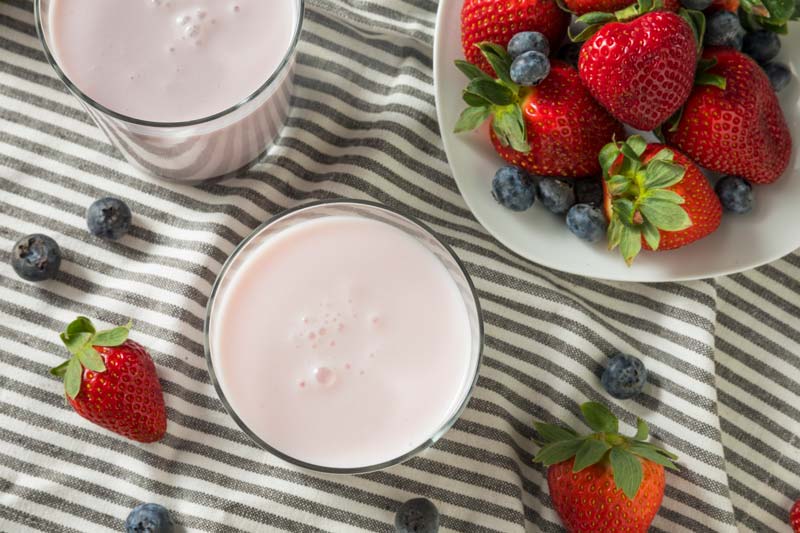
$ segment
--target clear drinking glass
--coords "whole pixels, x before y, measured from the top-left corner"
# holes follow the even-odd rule
[[[256,162],[278,135],[288,116],[292,91],[296,51],[303,20],[304,0],[288,0],[296,2],[296,19],[292,43],[276,71],[252,94],[243,101],[214,115],[183,122],[151,122],[123,115],[105,107],[86,95],[66,75],[59,65],[57,55],[52,47],[51,18],[53,0],[35,0],[35,18],[37,31],[47,59],[59,77],[110,140],[133,166],[148,174],[169,180],[190,183],[215,178],[224,178],[238,174]]]
[[[454,424],[465,408],[477,381],[482,354],[484,335],[480,305],[474,286],[462,263],[449,246],[442,241],[426,225],[379,204],[355,200],[331,200],[306,204],[286,211],[274,217],[257,228],[237,246],[223,266],[214,284],[207,308],[204,331],[205,354],[211,379],[222,403],[232,418],[251,439],[264,449],[290,463],[314,471],[337,474],[357,474],[383,469],[400,463],[418,454],[432,445]],[[275,449],[263,438],[250,429],[237,414],[226,397],[224,388],[215,371],[215,366],[219,366],[219,359],[213,348],[213,324],[218,318],[214,302],[224,294],[237,271],[246,261],[249,255],[259,248],[262,243],[299,223],[332,216],[360,217],[380,221],[401,230],[419,242],[439,259],[457,286],[469,318],[470,328],[470,352],[463,355],[470,360],[470,371],[452,411],[443,424],[422,444],[403,455],[384,463],[350,468],[334,468],[312,464],[296,459],[285,451]]]

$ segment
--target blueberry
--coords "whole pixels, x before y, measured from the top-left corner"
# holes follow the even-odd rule
[[[436,507],[430,500],[423,498],[415,498],[403,503],[397,512],[395,519],[395,523],[396,533],[436,533],[439,529],[439,513]]]
[[[507,50],[511,57],[515,58],[526,52],[532,51],[536,51],[546,56],[550,55],[550,47],[549,42],[545,36],[541,33],[533,31],[524,31],[514,35],[508,43]]]
[[[510,68],[510,77],[516,83],[523,86],[535,86],[542,82],[550,73],[550,62],[547,56],[537,51],[530,51],[522,54],[513,61]]]
[[[110,197],[106,197],[96,201],[91,205],[87,211],[87,223],[90,233],[96,236],[111,240],[115,240],[119,239],[127,233],[130,227],[132,216],[129,207],[122,201],[116,198]]]
[[[781,63],[772,62],[762,66],[765,72],[766,73],[775,92],[779,92],[785,88],[790,83],[792,75],[791,72],[787,66]]]
[[[736,176],[725,176],[716,183],[715,190],[723,207],[728,211],[740,214],[749,213],[752,209],[754,200],[752,186],[748,181]]]
[[[705,44],[708,46],[723,46],[732,47],[738,50],[742,49],[745,32],[737,15],[728,11],[722,10],[714,13],[707,20],[707,24],[705,36]]]
[[[575,193],[577,202],[588,204],[598,207],[602,206],[604,196],[602,183],[596,178],[588,178],[575,181]]]
[[[128,516],[125,523],[125,527],[126,533],[172,533],[174,530],[174,524],[167,510],[163,506],[152,503],[146,503],[138,506],[133,509]]]
[[[544,178],[540,180],[538,187],[538,196],[542,203],[547,209],[556,214],[565,214],[575,203],[575,193],[572,185],[564,181],[553,178]]]
[[[57,243],[50,237],[40,234],[32,234],[24,237],[15,243],[11,256],[11,264],[16,273],[22,278],[28,281],[37,282],[53,278],[59,270],[61,261],[61,251]]]
[[[582,239],[591,242],[596,242],[602,239],[606,232],[607,225],[605,217],[601,210],[597,207],[586,204],[576,204],[569,209],[566,218],[567,227],[573,234]]]
[[[535,201],[536,191],[536,186],[530,175],[522,168],[514,166],[506,166],[500,168],[496,173],[492,182],[492,195],[497,202],[510,209],[516,211],[523,211],[531,207]]]
[[[713,0],[680,0],[681,5],[685,8],[688,9],[700,11],[704,11],[706,9],[711,5]]]
[[[561,47],[557,54],[557,58],[568,63],[576,68],[578,67],[580,52],[582,48],[582,43],[568,43]]]
[[[758,62],[762,64],[769,62],[777,56],[781,47],[781,43],[777,34],[771,31],[764,30],[759,30],[745,35],[743,43],[742,51]]]
[[[618,353],[611,358],[601,377],[601,383],[608,393],[613,397],[619,399],[628,399],[633,397],[641,392],[646,382],[647,376],[647,371],[641,360],[636,357],[620,353]]]

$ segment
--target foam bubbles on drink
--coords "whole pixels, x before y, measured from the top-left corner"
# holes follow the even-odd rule
[[[317,381],[320,385],[327,386],[331,386],[336,380],[336,373],[331,369],[327,367],[320,367],[314,370],[315,377]]]

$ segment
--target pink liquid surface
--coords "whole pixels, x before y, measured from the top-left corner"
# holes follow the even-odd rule
[[[430,439],[451,417],[463,401],[473,373],[469,316],[458,288],[440,261],[420,243],[387,223],[347,216],[335,216],[301,223],[261,243],[240,265],[214,306],[210,331],[214,368],[226,398],[243,422],[270,446],[294,458],[320,466],[348,469],[375,465],[400,457]]]
[[[290,47],[298,16],[295,0],[50,0],[53,4],[50,21],[53,38],[52,46],[61,68],[79,89],[102,105],[121,114],[142,120],[161,122],[180,122],[208,117],[240,103],[262,86],[277,69]]]

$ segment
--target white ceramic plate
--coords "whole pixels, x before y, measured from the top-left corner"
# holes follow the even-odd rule
[[[779,95],[795,144],[792,160],[785,176],[773,185],[756,187],[756,207],[749,215],[726,214],[719,230],[709,237],[682,249],[662,253],[642,252],[632,267],[627,267],[618,252],[609,252],[602,243],[595,245],[586,244],[571,234],[561,218],[551,214],[538,204],[526,212],[515,213],[497,204],[490,194],[491,178],[503,161],[494,151],[488,139],[488,125],[472,133],[455,135],[452,130],[464,105],[460,96],[466,79],[453,65],[454,60],[463,57],[460,42],[460,11],[464,0],[440,0],[434,45],[434,78],[438,117],[446,151],[456,182],[470,209],[485,228],[506,247],[533,262],[565,272],[602,279],[637,282],[660,282],[699,279],[735,273],[778,259],[800,247],[800,164],[796,149],[800,139],[800,80],[796,77],[800,69],[800,24],[793,23],[788,36],[783,37],[782,53],[778,60],[790,65],[794,75],[791,85]]]

